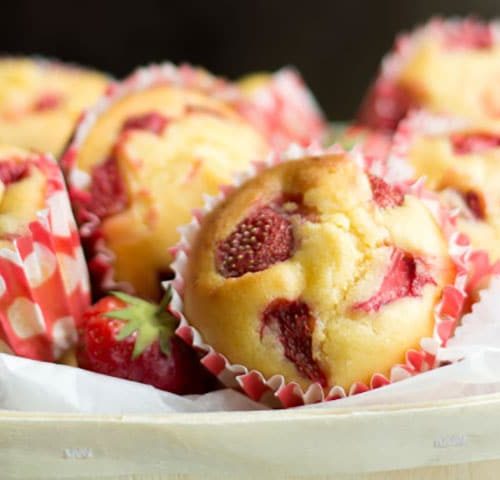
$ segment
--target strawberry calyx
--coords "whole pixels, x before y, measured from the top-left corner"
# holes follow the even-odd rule
[[[132,355],[132,359],[136,359],[153,343],[158,340],[160,348],[163,354],[169,357],[171,350],[171,339],[175,332],[178,322],[178,318],[167,309],[172,299],[172,288],[169,286],[160,304],[158,305],[133,296],[125,293],[116,291],[110,293],[126,304],[125,308],[108,312],[104,316],[110,318],[119,320],[125,322],[116,335],[116,340],[120,341],[135,333],[136,339]]]

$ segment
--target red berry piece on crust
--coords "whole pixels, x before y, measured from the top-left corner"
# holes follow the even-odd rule
[[[21,180],[27,176],[29,172],[29,166],[25,163],[18,163],[14,161],[2,161],[0,164],[0,179],[2,183],[6,185],[17,182]]]
[[[477,134],[455,134],[451,136],[451,141],[454,153],[458,155],[464,155],[476,153],[481,153],[491,149],[500,147],[500,136],[486,133],[479,133]]]
[[[87,210],[95,214],[100,218],[104,218],[123,211],[127,204],[127,198],[122,180],[120,175],[115,157],[109,157],[105,162],[93,168],[91,177],[90,198],[86,206]]]
[[[379,177],[370,174],[368,175],[372,190],[374,202],[381,208],[390,208],[400,206],[404,203],[404,195],[398,187],[387,183]]]
[[[477,192],[473,190],[470,190],[463,194],[464,200],[468,208],[473,215],[476,219],[483,220],[486,218],[484,200],[481,195]]]
[[[167,117],[157,112],[149,112],[147,113],[130,117],[125,121],[122,127],[122,132],[133,129],[140,130],[145,130],[157,135],[161,135],[169,121]]]
[[[294,249],[294,239],[292,226],[288,218],[282,213],[268,205],[256,209],[249,216],[239,223],[234,231],[224,240],[218,244],[216,252],[216,269],[223,277],[239,277],[249,272],[256,272],[264,270],[275,264],[286,260],[291,257]]]
[[[56,109],[62,104],[63,98],[61,94],[54,92],[47,92],[38,98],[33,106],[33,111],[41,112]]]
[[[267,306],[262,315],[262,330],[275,324],[278,328],[278,336],[279,340],[283,346],[285,357],[292,362],[293,362],[299,372],[311,381],[320,383],[323,387],[327,386],[327,381],[325,376],[312,354],[312,334],[314,330],[315,320],[310,311],[309,307],[305,302],[297,300],[293,301],[282,299],[276,299]]]
[[[391,262],[388,270],[385,275],[379,290],[372,297],[365,301],[355,304],[353,308],[367,312],[378,312],[383,306],[405,297],[417,297],[422,295],[422,291],[426,284],[436,284],[422,259],[415,257],[408,253],[396,248],[391,255]]]

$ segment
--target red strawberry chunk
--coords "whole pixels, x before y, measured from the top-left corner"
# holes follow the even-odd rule
[[[313,357],[312,352],[312,336],[315,324],[315,320],[310,311],[309,307],[305,302],[298,300],[292,301],[285,299],[276,299],[267,306],[262,315],[262,329],[276,323],[278,330],[278,336],[279,340],[283,346],[285,357],[292,362],[300,373],[311,381],[320,383],[323,387],[327,387],[327,380],[319,365]]]
[[[391,257],[391,262],[379,289],[372,297],[365,301],[357,303],[352,307],[357,310],[362,310],[369,313],[379,311],[383,306],[405,297],[417,297],[422,295],[423,289],[427,284],[437,284],[429,273],[427,266],[422,259],[415,257],[401,249],[395,248]]]
[[[464,201],[471,212],[476,218],[480,220],[484,220],[486,216],[485,211],[484,203],[482,198],[476,191],[470,190],[463,194]]]
[[[216,252],[216,269],[223,277],[238,277],[250,272],[256,272],[264,270],[276,263],[284,261],[291,257],[294,249],[294,239],[292,225],[286,216],[271,206],[267,205],[254,210],[249,216],[239,223],[234,231],[224,240],[218,244]]]
[[[12,160],[0,162],[0,180],[6,185],[17,182],[23,179],[28,175],[29,171],[29,166],[25,163],[18,163]]]
[[[390,208],[403,205],[404,200],[404,195],[398,187],[387,183],[379,177],[370,174],[368,175],[372,190],[374,200],[380,208]]]
[[[460,155],[465,155],[475,153],[481,153],[491,149],[500,147],[500,136],[486,133],[478,133],[476,134],[454,134],[451,138],[452,147],[455,154]]]
[[[115,157],[109,157],[106,161],[101,164],[94,167],[92,173],[90,192],[90,197],[86,206],[87,210],[95,214],[100,218],[104,218],[123,211],[127,204],[127,198],[123,183],[119,172],[117,162]]]
[[[150,112],[138,115],[130,117],[126,119],[122,126],[122,132],[133,129],[141,130],[145,130],[157,135],[161,135],[164,129],[169,122],[168,118],[161,114],[157,112]]]
[[[60,106],[62,102],[63,98],[61,94],[54,92],[48,92],[43,94],[38,98],[33,106],[33,110],[40,112],[54,109]]]

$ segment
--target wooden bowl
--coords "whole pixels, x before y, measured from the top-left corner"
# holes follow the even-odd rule
[[[350,480],[495,479],[500,477],[500,393],[466,399],[408,406],[393,406],[358,410],[334,409],[204,413],[182,413],[155,415],[98,416],[73,414],[42,414],[6,411],[0,412],[0,479],[35,479],[117,478],[150,479],[292,478]]]

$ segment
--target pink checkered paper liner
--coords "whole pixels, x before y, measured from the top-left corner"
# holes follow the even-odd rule
[[[297,74],[290,70],[283,70],[273,76],[267,87],[278,98],[290,92],[290,105],[295,106],[287,110],[276,110],[279,117],[273,124],[278,130],[268,130],[264,123],[270,112],[260,105],[260,101],[248,101],[236,86],[203,70],[185,64],[178,67],[168,63],[138,69],[122,82],[110,84],[104,96],[92,107],[83,114],[76,128],[74,136],[61,160],[61,164],[66,175],[71,199],[75,209],[81,237],[88,259],[88,265],[97,293],[118,290],[133,293],[133,287],[129,282],[116,282],[114,268],[114,254],[107,246],[102,232],[100,219],[84,207],[84,200],[88,195],[91,178],[89,174],[76,167],[76,155],[99,117],[121,99],[132,93],[139,92],[158,85],[170,85],[188,88],[193,88],[234,106],[250,123],[255,122],[254,127],[271,136],[279,134],[279,126],[290,123],[290,113],[298,114],[303,111],[310,117],[321,118],[321,114],[317,113],[313,101],[308,98]],[[313,136],[320,135],[319,127],[315,127]],[[280,143],[281,140],[275,142],[270,138],[271,143]]]
[[[347,393],[341,386],[333,386],[326,394],[319,384],[312,384],[305,391],[295,382],[286,382],[283,376],[277,374],[267,379],[261,372],[249,369],[242,365],[233,364],[224,356],[205,343],[199,331],[190,325],[183,313],[184,276],[187,268],[190,247],[200,228],[202,219],[233,190],[265,169],[283,162],[326,153],[345,153],[340,146],[336,145],[324,151],[313,146],[305,150],[295,145],[282,155],[273,154],[264,162],[255,163],[251,169],[236,178],[234,185],[222,187],[219,196],[206,196],[204,207],[194,213],[191,223],[179,229],[182,237],[178,245],[171,250],[175,257],[172,267],[176,274],[175,280],[165,283],[172,285],[174,292],[172,309],[181,319],[176,333],[203,355],[201,362],[227,387],[240,389],[252,399],[276,408],[282,407],[286,408],[342,398],[348,395],[358,394],[410,377],[438,366],[436,355],[439,348],[445,346],[459,320],[464,302],[467,298],[466,289],[469,280],[468,273],[470,269],[471,251],[467,238],[455,231],[453,218],[440,205],[435,195],[424,190],[422,180],[401,186],[405,188],[405,193],[415,195],[425,203],[441,225],[448,239],[450,255],[456,268],[455,283],[444,286],[442,298],[435,308],[435,324],[433,336],[421,340],[419,350],[413,349],[406,352],[405,363],[393,366],[389,378],[380,373],[373,374],[369,385],[359,382],[353,384]],[[358,150],[350,154],[353,160],[363,168],[367,166]]]
[[[445,48],[460,48],[464,49],[472,48],[475,38],[482,35],[488,37],[494,45],[498,45],[500,41],[500,24],[497,20],[488,23],[472,18],[461,19],[457,18],[445,19],[437,17],[418,27],[411,32],[398,35],[395,41],[392,51],[385,55],[382,61],[379,74],[370,88],[361,106],[357,116],[361,123],[372,127],[395,130],[400,119],[404,117],[408,111],[418,106],[397,83],[397,77],[423,40],[430,37],[440,40]]]
[[[37,212],[35,220],[28,225],[29,232],[11,239],[11,248],[5,247],[0,248],[0,343],[5,351],[37,360],[53,361],[76,342],[76,331],[83,313],[90,301],[88,275],[84,258],[61,171],[51,156],[34,154],[27,157],[27,161],[41,170],[47,178],[45,208]]]
[[[294,68],[284,68],[269,76],[268,80],[259,85],[248,96],[248,102],[243,102],[240,106],[240,112],[266,136],[277,150],[284,150],[291,144],[297,144],[306,147],[313,143],[321,143],[327,131],[327,125],[322,112],[312,93],[307,87],[299,73]]]

